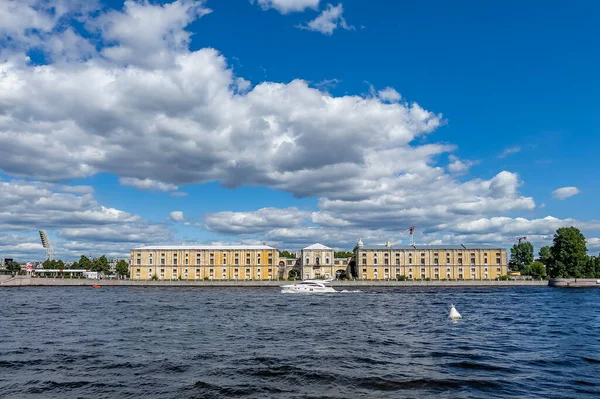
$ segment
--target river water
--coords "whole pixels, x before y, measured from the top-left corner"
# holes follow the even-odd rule
[[[98,289],[82,287],[0,288],[0,398],[136,398],[460,398],[596,398],[600,396],[600,289],[555,289],[542,287],[500,288],[371,289],[327,295],[282,294],[276,288],[175,288],[105,287]],[[449,303],[454,303],[464,318],[454,323],[447,319]]]

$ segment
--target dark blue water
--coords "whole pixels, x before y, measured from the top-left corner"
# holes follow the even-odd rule
[[[505,288],[493,289],[374,289],[361,292],[314,296],[282,294],[275,288],[110,288],[59,287],[53,288],[0,288],[0,397],[87,398],[212,398],[428,398],[590,398],[600,396],[600,289]],[[456,323],[446,319],[449,303],[454,303],[464,318]]]

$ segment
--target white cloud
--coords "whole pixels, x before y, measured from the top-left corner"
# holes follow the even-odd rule
[[[510,155],[513,154],[517,153],[521,151],[521,147],[517,146],[513,147],[510,147],[505,149],[498,157],[499,158],[505,158]]]
[[[293,208],[207,214],[205,221],[208,230],[225,234],[238,234],[249,241],[264,236],[278,242],[316,241],[350,243],[360,236],[372,242],[384,242],[415,223],[424,238],[442,241],[469,239],[505,240],[524,231],[542,237],[554,226],[570,220],[554,221],[495,219],[535,209],[535,200],[519,192],[522,183],[515,172],[501,171],[486,179],[458,180],[474,162],[450,156],[448,166],[438,164],[438,159],[457,149],[452,144],[425,143],[424,137],[445,123],[441,116],[403,98],[390,87],[367,95],[335,96],[317,89],[299,78],[288,83],[265,81],[254,84],[235,74],[223,55],[211,48],[189,51],[190,34],[185,27],[209,11],[201,3],[182,0],[163,5],[128,1],[122,10],[91,14],[76,10],[100,41],[110,45],[91,52],[86,39],[66,29],[48,12],[49,22],[24,17],[28,9],[0,8],[10,19],[11,38],[35,29],[46,33],[14,41],[11,51],[22,53],[37,42],[51,43],[62,61],[40,66],[29,65],[11,57],[0,57],[0,105],[0,170],[6,175],[53,181],[81,178],[103,172],[119,175],[121,184],[183,196],[177,190],[180,185],[217,181],[229,188],[245,184],[283,190],[298,197],[313,196],[320,199],[315,213]],[[12,182],[0,191],[0,226],[11,232],[40,228],[40,220],[58,236],[80,244],[114,242],[144,240],[163,242],[170,237],[165,226],[146,222],[138,216],[98,204],[89,188],[67,188],[49,183]],[[351,28],[344,22],[342,5],[330,6],[313,22],[316,30],[332,33],[338,26]],[[488,225],[475,235],[477,223]]]
[[[343,7],[341,3],[334,7],[330,4],[327,5],[327,8],[322,11],[314,20],[310,21],[304,25],[299,25],[298,28],[319,32],[326,35],[332,35],[335,29],[340,27],[346,30],[354,30],[355,28],[347,23],[343,16]]]
[[[190,39],[190,33],[183,29],[193,21],[211,12],[208,8],[204,7],[204,1],[180,0],[161,5],[128,0],[124,2],[123,11],[111,10],[88,22],[88,26],[99,30],[106,41],[115,44],[102,48],[102,55],[110,60],[123,65],[135,65],[148,68],[172,66],[173,54],[187,52]]]
[[[286,14],[292,12],[301,12],[307,9],[317,9],[319,4],[320,0],[250,0],[251,4],[255,2],[265,10],[272,8],[277,10],[282,14]]]
[[[43,257],[44,252],[39,243],[37,231],[44,228],[51,234],[56,256],[65,258],[76,255],[67,248],[68,244],[65,240],[77,241],[89,246],[91,251],[97,241],[115,244],[113,250],[108,244],[105,249],[112,253],[116,247],[120,248],[121,254],[125,254],[125,247],[122,243],[144,243],[169,239],[170,233],[163,225],[151,223],[133,214],[99,204],[86,186],[73,186],[71,190],[66,186],[37,182],[12,181],[8,182],[0,180],[0,251],[3,255],[26,256],[30,259],[39,259]]]
[[[232,212],[228,211],[224,212],[210,213],[205,216],[205,223],[208,230],[228,234],[249,234],[265,232],[275,228],[296,226],[303,222],[303,219],[307,217],[310,213],[294,208],[287,208],[283,209],[273,208],[263,208],[256,211],[246,212]]]
[[[379,90],[377,94],[379,99],[385,102],[396,102],[400,101],[402,97],[401,96],[395,89],[390,87],[386,87],[385,89],[381,90]]]
[[[450,162],[447,167],[450,172],[457,174],[462,174],[468,172],[471,166],[475,165],[479,162],[467,160],[461,160],[457,157],[451,154],[448,158]]]
[[[554,198],[559,200],[563,200],[570,197],[574,196],[580,193],[580,191],[577,187],[571,186],[567,187],[558,188],[552,192]]]
[[[170,214],[170,219],[176,222],[180,222],[184,220],[184,215],[182,211],[172,211]]]
[[[166,192],[169,191],[176,191],[178,188],[178,186],[173,184],[165,183],[146,178],[142,179],[127,177],[119,178],[119,182],[121,185],[132,186],[137,188],[141,190],[157,190]]]
[[[588,238],[586,239],[587,243],[588,251],[600,251],[600,238],[594,237],[590,238]]]

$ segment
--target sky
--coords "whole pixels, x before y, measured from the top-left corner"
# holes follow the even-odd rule
[[[368,245],[409,243],[407,227],[416,225],[416,244],[488,244],[508,248],[524,235],[537,248],[551,243],[556,228],[573,225],[583,230],[591,255],[600,252],[599,177],[600,118],[599,4],[593,1],[415,1],[237,0],[175,1],[5,0],[0,2],[0,183],[0,256],[24,261],[45,259],[37,230],[47,230],[56,258],[71,259],[84,255],[127,256],[131,247],[164,244],[265,243],[293,251],[316,242],[349,251],[360,237]]]

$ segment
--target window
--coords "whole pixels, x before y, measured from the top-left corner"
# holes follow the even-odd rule
[[[317,256],[315,259],[315,261],[316,265],[320,265],[320,258]]]
[[[173,257],[173,264],[176,265],[178,264],[178,258],[177,254],[174,254]]]
[[[434,259],[434,264],[437,265],[439,264],[439,260],[436,256]]]
[[[239,254],[235,254],[234,260],[234,264],[237,265],[239,264]]]
[[[251,263],[251,259],[249,253],[246,257],[246,265],[250,265]]]
[[[151,255],[150,253],[149,260],[149,264],[152,265],[153,263],[152,253]]]
[[[373,264],[376,265],[377,265],[378,261],[377,263],[377,258],[375,257],[373,261]]]
[[[163,268],[161,268],[160,271],[162,273],[164,273],[165,269]]]
[[[396,268],[396,273],[400,273],[400,268]]]
[[[328,258],[326,258],[326,263],[324,264],[329,264],[330,263],[330,259]]]
[[[364,272],[362,273],[364,273],[368,272],[367,271],[366,267],[365,269],[364,267],[362,271]]]
[[[389,265],[389,260],[386,256],[386,258],[384,258],[384,263],[385,265]]]
[[[272,271],[272,269],[268,269],[268,272],[271,273]]]
[[[421,258],[421,265],[425,265],[425,258]]]
[[[471,268],[471,272],[473,273],[477,270],[475,268]]]
[[[497,257],[499,258],[496,258],[496,262],[497,264],[501,264],[501,258]]]
[[[200,269],[196,268],[196,275],[199,275],[200,273]]]
[[[435,274],[434,277],[435,279],[439,279],[439,274]]]
[[[437,268],[434,268],[434,272],[437,272],[435,273],[439,272],[439,268],[435,267]]]
[[[176,275],[177,273],[177,269],[174,268],[173,270],[173,274]]]
[[[141,258],[138,257],[137,260],[137,265],[141,265]]]
[[[388,267],[387,269],[386,267],[384,270],[385,273],[388,273],[389,271]]]
[[[212,269],[209,269],[209,272],[212,273],[214,272],[214,269],[210,268]]]
[[[223,265],[226,265],[227,263],[227,255],[225,254],[223,254]]]
[[[497,268],[497,272],[500,273],[501,272],[501,268]]]
[[[161,265],[164,265],[165,263],[165,254],[163,254],[165,253],[161,254]]]
[[[246,270],[246,273],[250,273],[250,269],[248,267]]]
[[[362,264],[365,265],[367,264],[367,259],[363,258],[362,260]]]
[[[463,279],[463,274],[459,274],[458,277],[459,279]]]
[[[209,256],[209,263],[210,265],[214,265],[214,255],[212,252]]]
[[[471,264],[475,264],[476,262],[475,261],[475,257],[471,257]]]
[[[137,273],[140,273],[141,269],[138,268],[137,271]]]
[[[446,259],[446,263],[448,264],[452,263],[450,261],[450,257],[447,257]]]
[[[200,265],[201,261],[201,256],[202,255],[198,254],[196,256],[196,264],[199,265]]]
[[[425,268],[421,268],[421,273],[425,273]]]
[[[308,264],[310,263],[309,258],[306,258],[306,260],[305,264],[309,265]]]
[[[259,253],[257,256],[257,264],[259,264],[260,266],[261,262],[261,256]]]
[[[273,261],[273,260],[270,254],[269,253],[268,264],[271,265],[272,265]]]
[[[185,261],[185,265],[188,265],[189,263],[189,259],[186,255]]]
[[[484,264],[488,264],[488,260],[487,256],[485,257],[484,258]]]
[[[411,264],[412,264],[412,257],[413,256],[409,255],[408,263]]]

